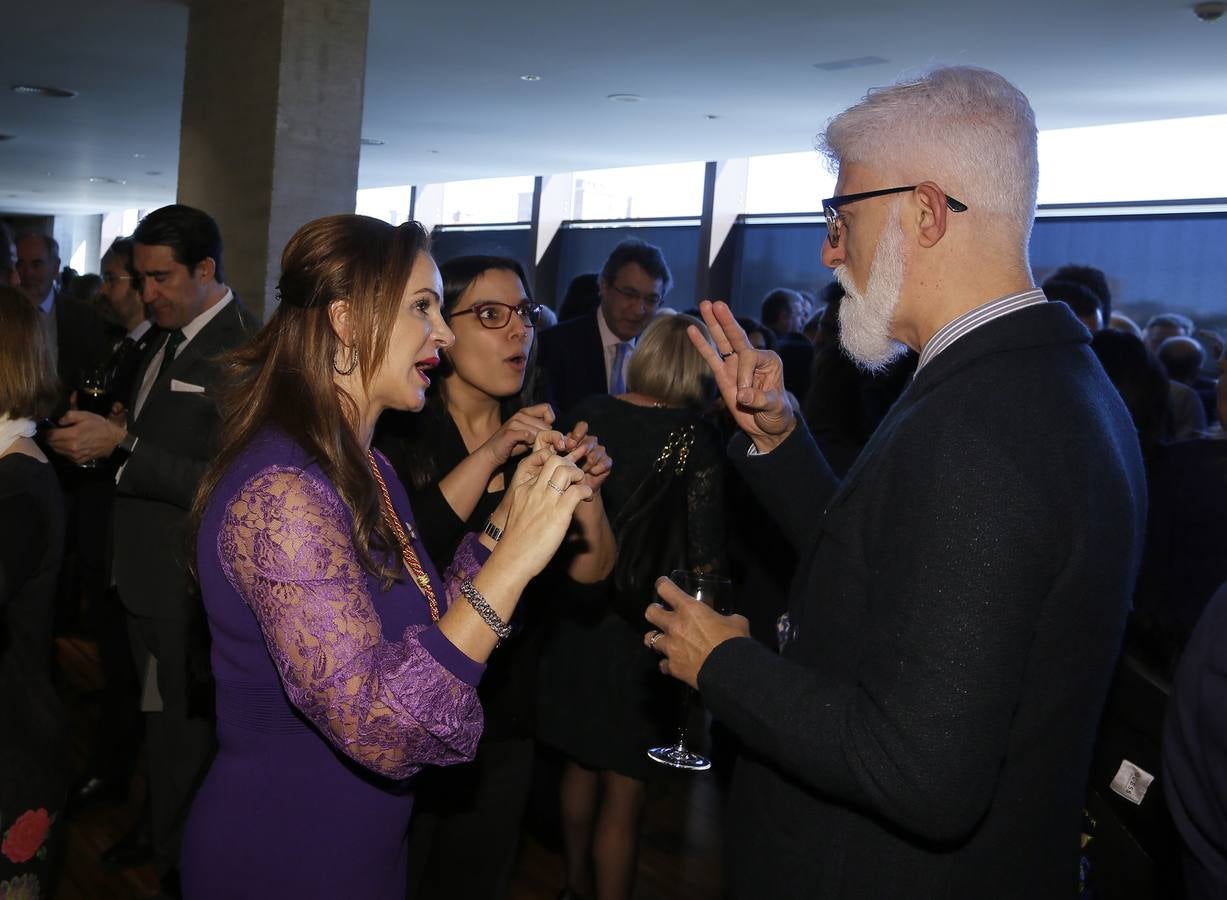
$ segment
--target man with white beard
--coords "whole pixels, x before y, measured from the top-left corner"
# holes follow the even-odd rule
[[[727,811],[731,894],[740,898],[1073,898],[1077,892],[1080,816],[1094,735],[1118,651],[1141,548],[1146,488],[1137,437],[1123,404],[1089,348],[1087,331],[1064,305],[1047,303],[1031,281],[1027,252],[1037,181],[1035,118],[1025,97],[1002,77],[978,68],[948,68],[871,93],[829,123],[820,146],[838,170],[837,196],[824,201],[829,233],[822,255],[848,293],[841,309],[841,341],[865,368],[883,367],[907,345],[920,353],[917,375],[840,483],[784,400],[779,357],[751,347],[725,304],[702,304],[715,349],[693,333],[741,430],[729,449],[736,465],[795,542],[800,559],[777,654],[750,639],[744,618],[717,615],[661,578],[645,643],[661,654],[661,670],[701,690],[707,708],[742,739],[743,746]]]

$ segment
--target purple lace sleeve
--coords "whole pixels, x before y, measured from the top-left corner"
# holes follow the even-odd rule
[[[303,470],[273,466],[252,476],[229,502],[218,538],[218,550],[229,581],[257,617],[268,649],[290,699],[340,751],[367,768],[393,778],[406,778],[426,764],[443,765],[471,760],[484,723],[476,691],[437,662],[420,644],[417,636],[429,626],[410,626],[398,642],[383,641],[363,571],[353,550],[344,508],[332,489]]]
[[[449,609],[455,602],[464,602],[460,593],[460,584],[466,579],[470,580],[475,577],[490,554],[490,551],[480,544],[477,534],[468,532],[464,537],[458,547],[451,563],[443,574],[443,578]]]

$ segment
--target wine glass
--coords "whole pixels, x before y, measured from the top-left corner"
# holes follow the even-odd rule
[[[83,370],[76,393],[76,404],[78,409],[106,418],[111,414],[112,400],[109,388],[109,374],[105,367]],[[98,468],[102,461],[95,459],[78,465],[83,468]]]
[[[647,752],[648,757],[656,762],[675,768],[693,771],[705,771],[711,767],[711,762],[701,755],[690,750],[687,745],[688,727],[695,691],[687,686],[683,694],[681,715],[676,742],[672,746],[651,748]],[[723,614],[730,612],[731,582],[727,578],[705,573],[674,570],[669,577],[677,586],[700,602]]]

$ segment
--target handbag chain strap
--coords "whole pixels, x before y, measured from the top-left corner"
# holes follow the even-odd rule
[[[694,425],[689,425],[682,429],[672,432],[663,447],[654,464],[654,469],[659,472],[665,470],[676,452],[677,459],[674,468],[675,474],[680,476],[684,473],[689,453],[694,441]]]

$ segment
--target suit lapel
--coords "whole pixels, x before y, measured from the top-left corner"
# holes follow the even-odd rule
[[[1064,304],[1038,304],[1011,313],[989,322],[954,342],[913,377],[912,381],[877,428],[827,506],[827,512],[846,501],[854,491],[864,471],[870,465],[882,446],[888,442],[901,417],[924,396],[980,358],[1002,352],[1062,343],[1088,343],[1089,335]]]
[[[247,328],[243,309],[237,295],[194,337],[183,346],[168,368],[158,376],[151,387],[140,414],[144,415],[161,391],[168,390],[170,382],[191,369],[195,362],[216,356],[238,345]],[[151,343],[151,350],[142,365],[137,391],[157,351],[166,343],[164,337]]]

